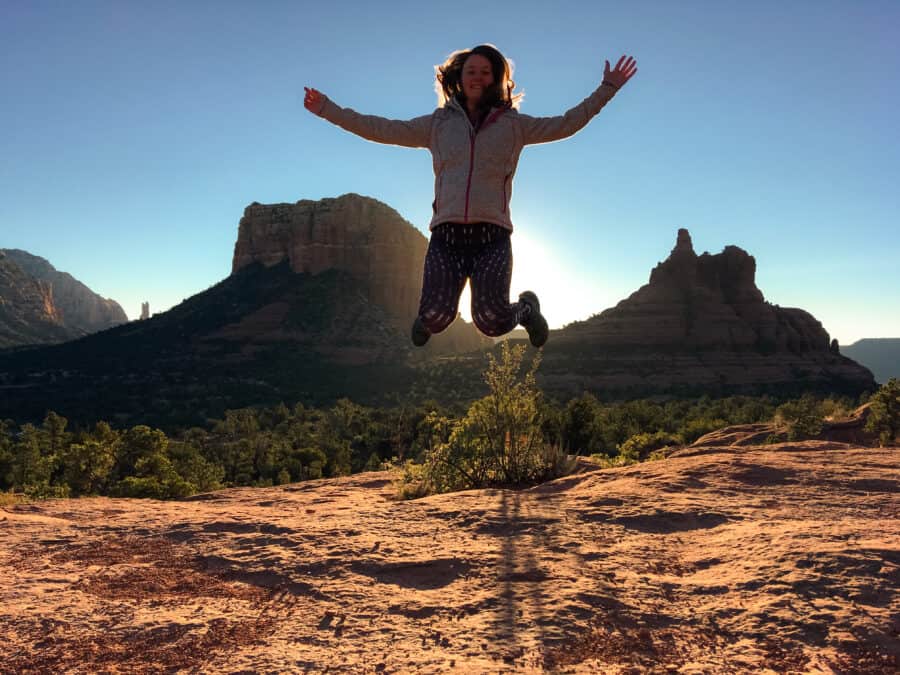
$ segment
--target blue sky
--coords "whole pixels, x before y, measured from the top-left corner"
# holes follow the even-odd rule
[[[433,66],[453,50],[491,41],[515,62],[517,83],[526,95],[521,111],[534,115],[557,115],[586,97],[602,79],[603,61],[628,52],[638,59],[639,73],[584,131],[562,142],[526,148],[519,165],[511,210],[516,227],[513,294],[530,287],[539,293],[552,327],[602,312],[647,282],[650,269],[669,254],[679,227],[689,228],[698,253],[739,245],[757,258],[757,284],[770,302],[809,310],[844,345],[863,337],[900,337],[900,55],[898,2],[765,1],[440,3],[404,2],[60,2],[0,0],[0,247],[28,249],[115,301],[134,319],[146,299],[154,312],[164,310],[228,276],[239,219],[247,204],[319,199],[354,192],[383,200],[424,233],[430,217],[433,183],[428,152],[367,143],[309,114],[302,107],[303,85],[317,87],[343,106],[394,118],[414,117],[434,109]]]

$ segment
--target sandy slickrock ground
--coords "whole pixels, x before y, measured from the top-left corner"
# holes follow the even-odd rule
[[[491,672],[666,673],[796,672],[885,673],[898,671],[900,617],[900,448],[874,449],[813,441],[775,446],[689,448],[668,459],[627,468],[581,473],[527,491],[483,490],[396,503],[387,472],[263,489],[232,489],[177,502],[96,498],[23,504],[0,512],[0,673],[278,672],[385,673]]]

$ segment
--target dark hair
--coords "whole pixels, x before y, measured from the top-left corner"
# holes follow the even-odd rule
[[[465,101],[462,85],[462,73],[466,60],[471,56],[477,54],[486,57],[491,64],[494,83],[484,91],[480,107],[484,108],[495,107],[517,108],[523,96],[523,93],[512,93],[516,83],[512,80],[513,64],[505,58],[497,48],[489,44],[482,44],[471,49],[453,52],[442,65],[435,66],[436,80],[435,88],[438,96],[438,106],[443,105],[452,98],[456,98],[461,102]]]

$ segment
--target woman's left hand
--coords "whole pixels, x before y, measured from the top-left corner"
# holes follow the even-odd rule
[[[605,62],[604,77],[603,81],[611,84],[618,89],[622,87],[637,71],[636,61],[632,56],[621,56],[614,69],[610,69],[610,64],[608,60]]]

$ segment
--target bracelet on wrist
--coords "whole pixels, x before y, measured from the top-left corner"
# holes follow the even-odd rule
[[[613,83],[605,79],[602,81],[602,85],[607,85],[613,87],[617,91],[620,87]]]

